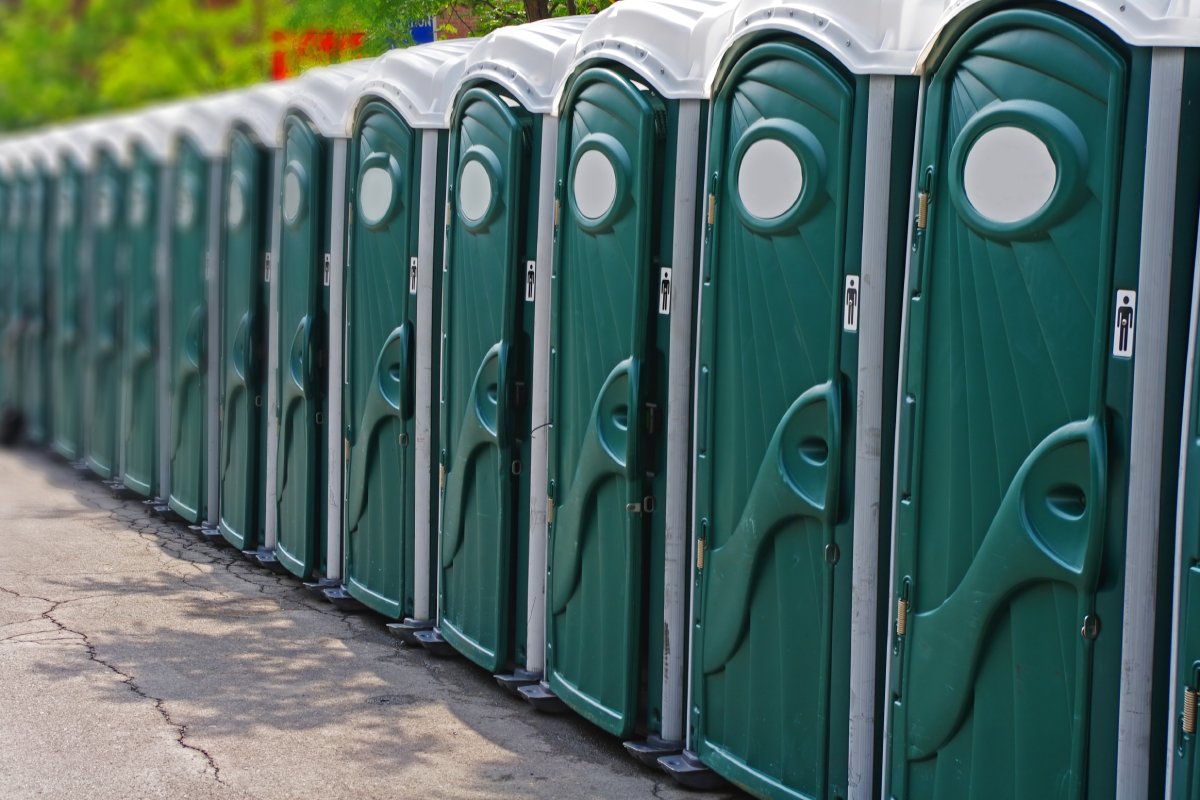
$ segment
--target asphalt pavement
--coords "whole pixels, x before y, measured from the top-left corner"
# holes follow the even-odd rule
[[[213,546],[182,525],[150,516],[140,500],[115,498],[108,487],[38,450],[0,450],[0,797],[106,800],[121,798],[357,798],[567,798],[715,800],[735,793],[702,794],[679,789],[670,779],[629,759],[619,742],[574,715],[546,715],[502,691],[486,673],[463,659],[441,659],[397,642],[374,614],[345,614],[303,589],[298,581],[262,570],[231,549]]]

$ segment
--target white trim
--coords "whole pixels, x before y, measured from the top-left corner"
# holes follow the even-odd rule
[[[688,479],[692,465],[689,420],[692,403],[692,291],[696,272],[695,247],[697,212],[697,171],[703,163],[699,152],[701,100],[693,99],[679,102],[673,205],[671,304],[667,380],[665,488],[664,508],[665,526],[663,592],[664,609],[662,667],[661,739],[681,743],[685,737],[686,723],[688,600],[690,594],[688,583],[689,520]]]
[[[927,82],[923,78],[919,88],[916,115],[916,134],[914,139],[909,197],[905,269],[901,307],[902,314],[898,355],[897,388],[895,403],[892,490],[889,561],[889,590],[886,601],[887,627],[884,632],[887,641],[891,639],[895,624],[895,604],[897,555],[896,550],[900,500],[898,488],[900,468],[902,429],[903,416],[902,412],[907,374],[907,352],[909,333],[909,308],[911,301],[911,285],[913,269],[913,240],[918,182],[921,167],[922,123],[924,116]],[[890,654],[885,658],[884,711],[882,743],[880,800],[890,800],[889,789],[892,725],[892,658]]]
[[[1180,48],[1156,48],[1152,52],[1144,181],[1138,280],[1139,313],[1136,351],[1134,355],[1125,556],[1125,572],[1116,769],[1116,797],[1131,800],[1147,797],[1152,729],[1152,689],[1154,670],[1154,647],[1163,445],[1163,419],[1170,292],[1182,90],[1185,55]]]
[[[431,605],[429,571],[431,562],[430,537],[435,536],[440,528],[437,509],[431,508],[430,495],[437,459],[433,457],[437,432],[432,429],[434,376],[433,353],[438,344],[433,327],[434,305],[434,268],[435,238],[443,233],[436,229],[436,204],[445,201],[437,192],[440,175],[438,167],[438,147],[439,131],[428,129],[421,132],[421,165],[417,252],[418,280],[416,322],[414,426],[415,430],[414,509],[414,620],[430,620],[436,611],[437,597]]]
[[[883,442],[883,373],[885,368],[886,298],[889,274],[889,227],[893,129],[895,118],[895,76],[871,76],[868,96],[862,241],[861,246],[857,384],[853,526],[852,588],[851,612],[847,800],[869,800],[875,769],[875,709],[878,698],[876,660],[878,645],[878,595],[881,475]]]
[[[527,582],[526,671],[541,674],[545,667],[545,598],[548,540],[547,509],[549,421],[549,394],[550,326],[554,248],[554,213],[558,142],[557,124],[554,118],[547,115],[540,119],[542,136],[539,166],[536,266],[531,387],[530,484]]]
[[[347,196],[348,140],[344,138],[331,139],[330,153],[332,161],[329,222],[330,229],[329,260],[329,306],[327,340],[327,411],[325,418],[327,473],[326,562],[326,579],[331,582],[342,579],[343,537],[342,509],[343,505],[344,465],[342,410],[342,394],[344,347],[344,291]]]
[[[223,189],[224,159],[211,159],[208,166],[208,227],[205,265],[206,297],[206,373],[205,377],[206,411],[206,508],[202,523],[215,530],[219,524],[220,482],[220,394],[221,336],[222,232],[224,194]]]
[[[277,543],[278,521],[278,464],[279,420],[277,407],[279,400],[278,376],[279,368],[279,281],[278,276],[281,233],[281,205],[278,201],[284,162],[283,149],[272,151],[271,209],[272,207],[269,251],[271,267],[270,280],[266,290],[268,294],[266,417],[267,431],[265,479],[265,509],[263,550],[273,551]]]

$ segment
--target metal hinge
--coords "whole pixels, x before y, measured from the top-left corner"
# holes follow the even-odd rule
[[[554,518],[554,501],[553,497],[547,497],[547,504],[546,518],[548,526],[549,525],[553,524]]]
[[[1200,694],[1195,689],[1185,686],[1184,691],[1182,715],[1182,729],[1185,734],[1194,734],[1196,730],[1197,704]]]
[[[906,635],[908,610],[908,600],[902,597],[897,600],[896,626],[896,635],[902,637]]]
[[[444,464],[439,464],[439,490],[444,490],[446,485],[446,470]]]
[[[696,541],[696,569],[701,571],[704,567],[705,547],[705,538],[698,538]]]
[[[709,193],[708,197],[707,214],[707,224],[712,226],[715,222],[715,210],[716,202],[715,193]]]
[[[553,223],[556,228],[559,225],[560,215],[560,200],[556,197],[554,207],[554,216]]]

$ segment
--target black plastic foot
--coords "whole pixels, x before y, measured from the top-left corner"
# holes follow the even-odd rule
[[[660,768],[659,758],[679,754],[683,752],[684,743],[680,741],[669,741],[650,734],[645,741],[625,741],[623,744],[628,753],[644,765],[655,768]]]
[[[339,581],[338,585],[325,587],[322,592],[326,600],[343,612],[361,612],[367,609],[346,590],[344,586]]]
[[[726,781],[712,770],[703,764],[691,753],[685,751],[674,755],[670,755],[659,758],[658,765],[679,784],[687,788],[705,791],[715,790],[727,785]]]
[[[534,685],[540,683],[543,676],[542,672],[532,672],[522,669],[517,669],[511,674],[501,674],[493,675],[499,686],[515,696],[519,696],[519,690],[523,687]]]
[[[453,657],[459,654],[441,635],[435,628],[416,632],[414,637],[422,647],[436,657]]]
[[[260,566],[278,574],[290,574],[283,565],[277,558],[273,550],[263,548],[259,548],[254,554],[254,558]]]
[[[434,626],[434,620],[420,620],[407,618],[399,623],[389,623],[385,626],[388,632],[410,645],[419,645],[420,643],[416,637],[417,632],[432,630]]]
[[[518,689],[519,695],[531,704],[540,712],[557,714],[568,712],[568,708],[558,696],[543,682],[525,686]]]

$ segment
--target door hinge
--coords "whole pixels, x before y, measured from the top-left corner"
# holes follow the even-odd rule
[[[901,637],[906,636],[908,609],[908,600],[902,597],[897,600],[896,625],[896,636]]]
[[[269,283],[271,279],[271,252],[264,253],[263,282]]]
[[[351,454],[351,445],[349,437],[344,437],[343,441],[344,443],[344,461],[347,462],[350,460]]]
[[[1200,694],[1195,689],[1185,686],[1184,691],[1182,715],[1182,729],[1185,734],[1194,734],[1196,730],[1197,704]]]
[[[556,197],[554,205],[554,212],[553,223],[555,227],[559,227],[560,217],[560,200]]]
[[[653,435],[656,430],[656,424],[658,413],[658,406],[654,403],[646,403],[646,431],[647,435]]]
[[[705,538],[698,538],[696,541],[696,569],[701,571],[704,567],[705,549]]]
[[[707,224],[711,226],[715,223],[715,214],[716,200],[715,193],[710,192],[708,196],[707,211]]]
[[[547,504],[546,517],[547,525],[552,525],[554,520],[554,501],[553,497],[547,497]]]
[[[439,490],[444,490],[446,485],[446,470],[444,464],[439,464]]]
[[[331,273],[331,254],[327,253],[324,256],[323,280],[323,284],[326,288],[330,285]]]

